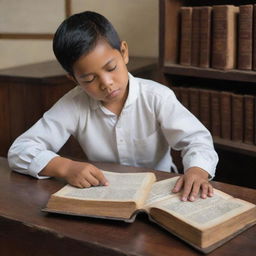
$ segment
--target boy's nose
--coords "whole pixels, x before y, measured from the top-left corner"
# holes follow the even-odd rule
[[[105,77],[101,79],[101,89],[104,90],[112,86],[113,85],[113,81],[111,77]]]

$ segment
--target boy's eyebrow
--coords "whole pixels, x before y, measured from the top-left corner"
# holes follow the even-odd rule
[[[114,60],[114,58],[113,58],[109,60],[108,60],[106,64],[104,64],[102,68],[104,68]],[[84,77],[92,75],[94,73],[84,73],[86,74],[82,74],[80,77],[80,78],[84,78]]]

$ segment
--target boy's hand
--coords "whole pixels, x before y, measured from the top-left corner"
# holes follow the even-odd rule
[[[107,186],[108,182],[101,171],[95,166],[89,163],[83,162],[73,161],[69,159],[61,157],[54,157],[47,165],[39,174],[40,175],[64,178],[69,184],[77,187],[82,188],[94,186],[103,185]]]
[[[95,166],[89,163],[80,162],[72,161],[68,169],[63,176],[64,179],[70,184],[77,187],[82,188],[87,188],[93,186],[103,185],[107,186],[108,182],[101,171]]]
[[[202,169],[198,167],[191,167],[186,171],[184,175],[179,178],[174,187],[172,191],[173,193],[179,192],[183,187],[183,190],[181,198],[182,201],[188,201],[186,200],[194,201],[198,195],[201,188],[201,198],[205,199],[208,196],[213,196],[213,188],[211,184],[209,183],[208,178],[208,173]]]

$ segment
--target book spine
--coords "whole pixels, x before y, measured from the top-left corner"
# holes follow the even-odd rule
[[[254,105],[254,118],[256,124],[256,97],[255,96]],[[256,125],[254,127],[254,145],[256,145]]]
[[[238,33],[238,69],[247,70],[251,70],[252,68],[252,55],[253,25],[253,5],[243,5],[239,7],[240,11],[239,12]]]
[[[182,65],[186,65],[190,66],[191,64],[191,59],[192,39],[192,9],[193,11],[192,7],[181,7],[181,39],[180,58],[180,64]]]
[[[194,66],[199,66],[199,62],[200,44],[199,38],[200,30],[200,7],[193,7],[192,16],[192,40],[191,59],[191,65]]]
[[[253,17],[253,70],[256,70],[256,4],[254,4]]]
[[[220,110],[220,92],[216,91],[211,91],[210,95],[210,99],[211,119],[211,132],[214,137],[220,137],[221,135],[221,127]]]
[[[212,67],[218,69],[231,69],[235,68],[236,64],[236,41],[237,19],[238,7],[230,5],[220,5],[218,6],[213,6],[213,36],[212,63]]]
[[[189,95],[188,88],[184,87],[180,87],[180,100],[184,107],[187,107],[185,108],[189,109]]]
[[[199,101],[199,90],[196,88],[189,88],[189,108],[190,112],[194,114],[197,118],[200,118],[200,114]]]
[[[171,88],[173,91],[176,97],[179,101],[181,101],[180,92],[180,88],[175,86],[172,86]]]
[[[232,118],[231,116],[232,124],[232,140],[238,142],[242,142],[243,140],[243,116],[244,112],[243,99],[243,95],[236,94],[232,94]]]
[[[212,11],[212,7],[208,6],[202,6],[200,12],[200,22],[199,27],[200,25],[199,34],[200,56],[199,59],[199,66],[205,68],[209,68],[210,66],[211,37],[211,21]]]
[[[250,144],[254,144],[254,100],[255,100],[254,96],[250,95],[245,95],[244,98],[244,143]]]
[[[230,140],[231,138],[231,93],[227,92],[221,92],[220,95],[220,106],[221,112],[220,110],[221,118],[220,116],[221,124],[221,138]]]
[[[204,124],[206,128],[210,130],[210,120],[211,115],[210,110],[210,94],[209,90],[206,90],[200,89],[199,94],[199,98],[200,112],[199,117],[200,115],[200,121]]]

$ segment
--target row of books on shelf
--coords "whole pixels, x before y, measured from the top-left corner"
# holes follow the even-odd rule
[[[194,7],[181,7],[180,14],[180,36],[179,49],[180,55],[179,60],[179,64],[189,66],[197,66],[203,68],[227,69],[256,70],[256,4],[235,6],[233,5],[221,5]]]
[[[255,125],[256,109],[256,97],[253,95],[248,95],[238,94],[231,92],[197,88],[185,87],[172,87],[172,88],[180,102],[188,109],[209,129],[213,136],[224,139],[236,142],[254,145],[256,145],[256,129]]]

